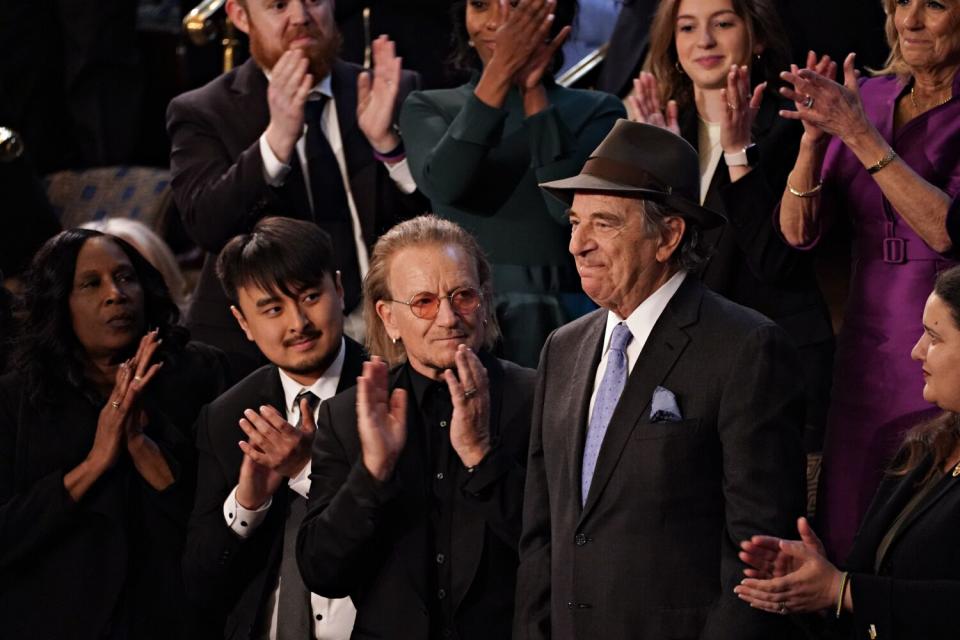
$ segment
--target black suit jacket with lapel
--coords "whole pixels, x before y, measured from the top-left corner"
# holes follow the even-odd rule
[[[765,95],[753,127],[752,138],[758,147],[760,162],[749,174],[731,184],[728,168],[722,155],[704,200],[704,206],[727,214],[728,223],[705,233],[705,239],[715,250],[701,276],[707,287],[735,302],[758,311],[780,324],[800,348],[832,339],[833,333],[827,309],[816,280],[811,253],[796,250],[785,242],[773,222],[773,214],[782,197],[788,176],[796,159],[802,130],[798,123],[780,117],[777,110],[791,106]],[[681,134],[694,148],[698,148],[698,130],[696,109],[685,109],[681,117]]]
[[[233,236],[250,231],[259,219],[273,214],[312,221],[305,181],[297,158],[283,185],[277,189],[267,185],[258,141],[270,121],[266,95],[268,82],[262,70],[250,59],[238,68],[193,91],[172,99],[167,112],[167,128],[172,143],[171,164],[173,194],[190,237],[207,253],[187,322],[195,338],[220,346],[239,366],[236,372],[242,375],[266,361],[245,337],[230,314],[228,302],[215,275],[216,255]],[[337,60],[330,73],[350,185],[365,242],[370,247],[382,233],[401,220],[428,210],[428,201],[419,194],[405,195],[398,190],[384,165],[373,157],[371,148],[358,125],[356,87],[361,67]],[[420,83],[415,73],[403,72],[397,104]],[[347,292],[348,300],[358,297],[359,291]]]
[[[778,109],[791,107],[789,103],[765,96],[753,125],[752,138],[758,146],[760,161],[747,175],[732,184],[727,166],[722,155],[704,200],[705,206],[727,214],[728,224],[705,232],[705,239],[714,251],[700,277],[709,288],[735,302],[758,311],[777,322],[787,333],[798,348],[806,392],[806,413],[808,429],[805,435],[807,451],[820,451],[829,398],[834,345],[832,323],[815,275],[812,253],[794,249],[784,241],[774,221],[774,212],[780,201],[790,172],[796,159],[802,129],[798,123],[779,117]],[[697,110],[690,108],[681,113],[681,134],[694,148],[698,147]]]
[[[710,292],[694,277],[688,276],[656,323],[627,382],[603,441],[586,505],[581,508],[580,478],[589,404],[604,337],[607,313],[602,309],[558,329],[545,344],[540,364],[531,433],[518,580],[515,638],[565,640],[602,638],[770,640],[789,636],[781,618],[754,611],[733,594],[744,567],[737,557],[739,542],[759,531],[793,532],[796,517],[803,512],[804,465],[800,443],[803,408],[795,351],[781,329],[764,317]],[[683,418],[677,422],[651,422],[651,397],[657,385],[674,392]]]
[[[355,388],[322,405],[314,444],[309,507],[298,537],[298,561],[305,584],[314,592],[330,597],[351,596],[357,609],[353,639],[424,640],[430,636],[427,602],[438,594],[427,593],[428,567],[435,562],[429,554],[427,493],[431,470],[426,468],[421,425],[405,365],[391,373],[390,387],[408,389],[407,441],[391,481],[379,483],[363,467],[357,429]],[[490,425],[493,450],[472,475],[461,470],[453,480],[461,490],[455,496],[450,559],[455,628],[453,638],[485,640],[510,637],[526,455],[535,372],[481,353],[490,381]]]
[[[285,399],[277,367],[269,364],[253,372],[203,409],[197,421],[198,479],[194,509],[190,518],[182,566],[188,596],[225,622],[223,638],[247,639],[264,623],[260,615],[275,583],[282,552],[283,532],[288,504],[293,493],[286,484],[275,494],[266,518],[249,538],[241,539],[232,532],[224,520],[223,503],[237,484],[243,455],[236,442],[247,438],[237,424],[245,409],[268,404],[284,412]],[[337,392],[353,386],[366,356],[359,345],[346,337],[346,352]]]
[[[597,83],[597,89],[622,97],[632,90],[632,81],[637,75],[649,48],[649,31],[653,17],[659,3],[655,0],[624,0],[610,39],[608,48]]]
[[[929,459],[905,476],[886,476],[880,486],[855,540],[846,568],[850,570],[854,612],[848,619],[849,637],[867,640],[873,625],[878,640],[896,640],[955,637],[957,633],[956,605],[960,598],[960,549],[957,544],[957,533],[960,529],[960,478],[948,473],[919,504],[899,529],[881,561],[879,571],[875,571],[876,552],[887,531],[917,490],[917,484],[930,468]]]

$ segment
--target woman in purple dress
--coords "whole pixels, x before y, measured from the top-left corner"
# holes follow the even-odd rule
[[[921,396],[922,381],[907,355],[921,328],[919,320],[926,295],[938,273],[954,264],[952,244],[945,225],[950,202],[960,190],[960,3],[925,0],[882,0],[887,14],[886,32],[892,49],[886,67],[868,80],[857,80],[852,53],[843,64],[844,84],[833,82],[837,64],[810,55],[806,69],[793,68],[782,77],[793,86],[781,92],[796,103],[797,110],[780,114],[803,122],[805,129],[795,167],[789,176],[778,218],[784,238],[796,248],[815,246],[830,219],[842,214],[851,217],[855,234],[851,286],[843,327],[838,340],[817,515],[829,555],[843,561],[851,546],[855,530],[904,431],[933,409]]]

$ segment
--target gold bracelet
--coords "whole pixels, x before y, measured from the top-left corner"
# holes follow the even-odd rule
[[[849,572],[843,572],[839,591],[838,600],[835,612],[835,617],[839,619],[843,610],[843,605],[845,593],[849,584],[849,579],[850,575]]]
[[[818,193],[822,190],[823,183],[821,179],[815,187],[807,191],[801,191],[796,189],[788,184],[787,185],[789,192],[793,195],[797,197],[803,198],[807,198],[812,197]]]
[[[891,163],[897,156],[896,152],[891,147],[883,158],[873,165],[869,167],[866,167],[867,172],[872,175],[877,173]]]

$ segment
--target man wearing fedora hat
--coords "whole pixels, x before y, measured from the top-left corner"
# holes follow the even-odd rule
[[[701,231],[723,223],[722,216],[699,205],[698,154],[687,142],[662,128],[620,120],[575,177],[541,185],[570,206],[571,245],[584,291],[603,308],[555,331],[544,346],[539,367],[526,483],[514,638],[524,639],[771,639],[791,636],[786,619],[762,615],[737,598],[732,590],[743,577],[744,564],[738,559],[739,542],[758,532],[789,534],[803,509],[804,465],[801,444],[804,405],[797,357],[784,332],[769,319],[707,290],[691,272],[706,259]]]

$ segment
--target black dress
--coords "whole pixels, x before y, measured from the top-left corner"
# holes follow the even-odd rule
[[[145,433],[160,447],[176,479],[172,486],[156,492],[135,469],[125,449],[115,466],[100,477],[78,503],[73,501],[63,486],[64,475],[83,461],[92,447],[101,406],[65,382],[38,405],[30,402],[23,376],[14,370],[0,378],[0,612],[4,637],[40,639],[168,639],[201,637],[194,614],[185,605],[179,570],[186,521],[193,495],[194,461],[192,423],[201,406],[213,399],[227,386],[223,353],[205,345],[190,343],[177,354],[165,356],[165,365],[146,391],[144,403],[150,421]]]

